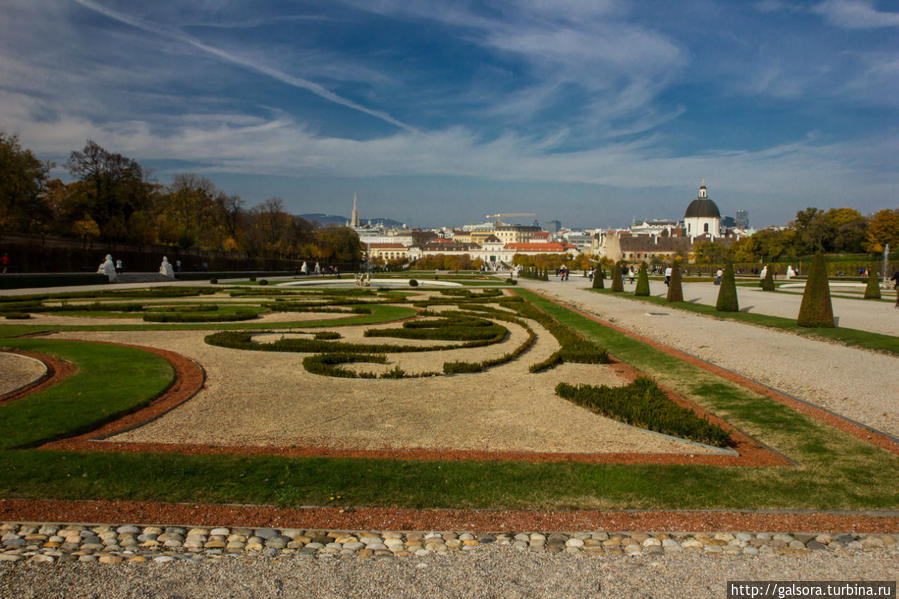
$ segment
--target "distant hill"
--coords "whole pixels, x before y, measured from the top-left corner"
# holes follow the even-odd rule
[[[312,214],[301,214],[297,216],[309,221],[315,221],[324,226],[329,225],[333,225],[344,226],[349,221],[348,217],[336,215],[331,215],[318,213]],[[392,219],[384,218],[375,218],[373,219],[360,219],[363,223],[380,224],[386,227],[402,227],[403,223]]]

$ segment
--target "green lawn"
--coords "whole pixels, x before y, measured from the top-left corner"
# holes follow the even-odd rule
[[[737,467],[454,461],[450,462],[371,459],[290,458],[259,456],[87,453],[28,449],[41,441],[81,432],[144,404],[168,385],[172,377],[170,366],[153,354],[128,348],[48,339],[1,339],[0,344],[54,354],[77,364],[79,373],[57,386],[0,407],[0,498],[114,499],[278,505],[283,506],[324,505],[337,493],[346,505],[444,508],[617,509],[753,509],[870,510],[899,509],[899,458],[579,315],[525,290],[517,293],[567,327],[686,396],[793,460],[797,466],[758,468]],[[242,328],[233,324],[211,326],[163,326],[152,330]],[[20,325],[1,327],[4,335],[24,332]],[[386,314],[399,317],[405,309]],[[382,310],[397,307],[377,305]]]

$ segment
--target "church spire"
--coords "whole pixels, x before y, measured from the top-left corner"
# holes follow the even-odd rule
[[[359,225],[357,205],[357,201],[356,192],[354,192],[353,206],[351,220],[351,226],[356,229]]]

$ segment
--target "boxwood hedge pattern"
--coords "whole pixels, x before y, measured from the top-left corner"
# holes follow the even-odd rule
[[[565,383],[559,383],[556,388],[556,393],[560,396],[601,415],[638,427],[719,447],[727,447],[735,444],[729,433],[699,416],[690,409],[679,406],[673,401],[648,377],[639,377],[632,384],[622,387],[581,385],[575,386]]]

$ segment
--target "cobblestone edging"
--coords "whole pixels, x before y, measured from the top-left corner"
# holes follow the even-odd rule
[[[362,532],[259,528],[196,528],[169,526],[38,524],[32,523],[1,523],[0,528],[0,562],[50,563],[75,561],[107,564],[215,559],[237,555],[290,556],[308,559],[354,558],[359,559],[397,558],[470,550],[486,545],[522,552],[571,554],[578,556],[612,556],[692,552],[711,554],[753,556],[809,553],[819,551],[835,553],[884,549],[899,550],[899,535],[879,534],[749,533],[643,533],[639,532],[511,533],[484,534],[437,532]]]

